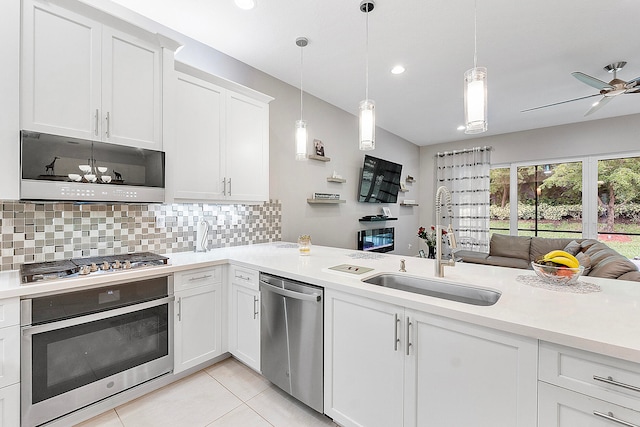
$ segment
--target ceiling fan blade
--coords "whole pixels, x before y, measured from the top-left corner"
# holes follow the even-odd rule
[[[593,104],[591,108],[583,115],[587,116],[592,114],[597,111],[613,99],[613,97],[605,97],[603,96],[598,102]]]
[[[637,78],[630,80],[629,81],[625,83],[625,88],[630,89],[636,88],[640,87],[640,77],[637,77]]]
[[[528,109],[523,110],[520,112],[526,112],[540,109],[544,108],[563,104],[571,102],[589,98],[597,96],[602,96],[599,94],[592,94],[594,95],[590,95],[578,98],[573,99],[545,105]]]
[[[573,72],[571,75],[582,82],[599,90],[608,89],[614,89],[615,87],[606,82],[603,81],[585,74],[581,72]]]

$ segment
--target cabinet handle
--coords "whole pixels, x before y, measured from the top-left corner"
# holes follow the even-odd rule
[[[228,181],[229,185],[229,196],[233,195],[232,194],[231,185],[231,179],[230,177]]]
[[[181,297],[179,297],[177,302],[178,308],[178,314],[177,312],[178,321],[181,321]]]
[[[212,277],[212,276],[210,273],[209,275],[205,275],[196,277],[189,278],[189,281],[192,281],[206,279]]]
[[[615,380],[610,376],[606,377],[607,378],[594,375],[593,378],[594,380],[603,382],[612,385],[628,389],[633,391],[640,392],[640,387],[638,387],[620,382],[619,382]]]
[[[106,137],[109,138],[110,138],[110,112],[107,112],[106,115]]]
[[[240,274],[241,275],[237,275],[236,277],[242,280],[246,281],[250,281],[252,279],[248,276],[246,277]]]
[[[96,109],[95,114],[95,128],[94,132],[95,136],[98,136],[99,120],[99,111],[100,110]]]
[[[398,329],[400,321],[399,317],[398,319],[398,313],[394,314],[394,351],[397,351],[400,340],[398,336]]]
[[[254,320],[257,319],[257,315],[259,314],[257,307],[258,299],[255,295],[254,297]]]
[[[226,190],[226,177],[224,177],[223,180],[223,196],[226,196],[227,195]]]
[[[636,424],[635,424],[616,418],[612,412],[608,412],[607,414],[597,411],[593,411],[593,414],[597,416],[616,423],[629,427],[640,427]]]
[[[410,327],[412,326],[412,322],[411,322],[409,317],[407,315],[406,322],[407,320],[406,335],[406,355],[409,356],[410,354],[410,348],[412,345],[410,341]]]

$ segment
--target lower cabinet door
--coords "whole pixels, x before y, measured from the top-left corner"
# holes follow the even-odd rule
[[[16,427],[20,425],[20,384],[18,383],[0,389],[0,427]]]
[[[177,373],[211,359],[222,354],[222,307],[221,284],[213,284],[189,289],[175,293],[174,328],[174,372]]]
[[[538,427],[607,427],[624,426],[629,427],[640,426],[640,412],[616,405],[585,395],[539,381],[539,406]]]
[[[422,426],[455,427],[463,426],[486,427],[535,427],[537,411],[537,340],[530,339],[407,309],[404,320],[407,325],[406,333],[409,338],[405,369],[405,426],[417,427]]]
[[[256,371],[260,371],[260,304],[259,291],[254,290],[242,285],[232,284],[231,289],[230,326],[229,346],[232,354],[238,359]]]
[[[401,336],[403,308],[355,296],[325,290],[325,375],[325,401],[324,405],[325,413],[341,426],[386,427],[403,426],[403,381],[404,338],[400,341]]]

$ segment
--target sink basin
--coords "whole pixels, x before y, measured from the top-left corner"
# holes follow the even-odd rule
[[[490,306],[495,304],[502,294],[496,291],[457,284],[397,274],[380,274],[362,281],[371,284],[424,295],[480,306]]]

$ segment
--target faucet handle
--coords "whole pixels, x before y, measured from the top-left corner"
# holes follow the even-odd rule
[[[400,262],[400,270],[398,271],[402,272],[406,272],[405,265],[405,259],[401,259]]]

